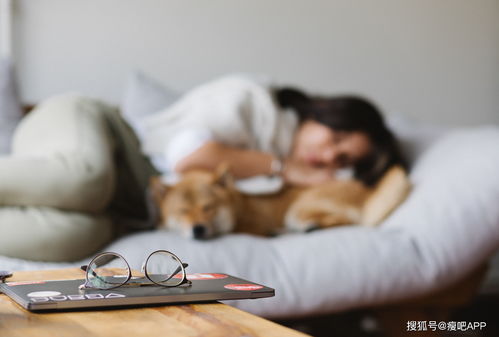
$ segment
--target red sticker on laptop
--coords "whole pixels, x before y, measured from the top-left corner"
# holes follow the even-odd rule
[[[224,288],[232,290],[247,291],[251,291],[258,290],[263,288],[264,287],[259,285],[253,284],[228,284],[224,286]]]
[[[193,280],[206,280],[223,279],[229,277],[225,274],[209,273],[195,273],[191,274],[187,274],[187,279],[192,281]],[[180,278],[183,276],[180,274],[178,274],[173,277],[175,278]]]

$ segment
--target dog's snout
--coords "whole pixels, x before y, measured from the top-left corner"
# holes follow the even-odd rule
[[[204,225],[200,224],[196,224],[193,228],[193,235],[195,239],[201,239],[205,237],[206,232],[206,228]]]

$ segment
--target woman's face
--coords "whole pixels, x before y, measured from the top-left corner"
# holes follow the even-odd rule
[[[357,131],[344,131],[334,130],[327,126],[312,120],[307,120],[300,125],[295,135],[291,158],[310,166],[317,167],[329,167],[333,169],[351,166],[370,153],[371,143],[368,136],[365,132]]]

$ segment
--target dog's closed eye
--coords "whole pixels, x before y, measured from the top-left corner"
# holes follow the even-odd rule
[[[203,212],[208,213],[215,210],[215,205],[213,204],[207,204],[202,207]]]

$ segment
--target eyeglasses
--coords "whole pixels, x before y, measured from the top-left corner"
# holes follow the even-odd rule
[[[92,259],[88,265],[80,266],[86,273],[86,278],[85,283],[79,286],[79,289],[95,289],[106,290],[116,288],[122,286],[152,286],[157,285],[165,287],[175,287],[183,285],[191,285],[191,281],[187,280],[185,268],[189,265],[183,262],[174,254],[165,250],[158,250],[151,253],[144,262],[142,266],[142,272],[146,277],[133,277],[129,263],[120,255],[113,252],[106,252],[98,254]]]

